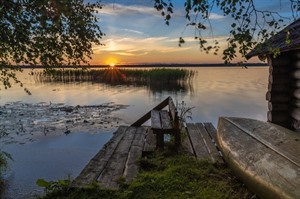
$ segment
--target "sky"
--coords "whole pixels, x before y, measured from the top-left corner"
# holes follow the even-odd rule
[[[103,64],[107,65],[112,64],[149,64],[166,63],[170,64],[174,63],[189,64],[202,63],[200,64],[211,63],[223,63],[221,52],[218,55],[208,54],[200,50],[198,42],[194,38],[195,34],[195,30],[186,26],[187,22],[184,11],[184,0],[172,0],[174,7],[174,13],[168,27],[164,20],[159,11],[158,13],[153,6],[153,0],[102,0],[103,7],[96,16],[100,18],[99,23],[101,30],[106,34],[101,41],[106,46],[93,46],[93,53],[90,65]],[[211,29],[202,35],[210,41],[216,39],[220,42],[221,51],[227,45],[226,40],[228,37],[232,19],[223,15],[216,9],[210,14]],[[289,0],[255,0],[257,7],[263,10],[276,10],[285,15],[290,15],[290,11],[286,2]],[[178,44],[179,37],[183,37],[186,42],[180,48]],[[261,62],[256,58],[252,58],[247,62]],[[233,62],[242,61],[239,55]]]

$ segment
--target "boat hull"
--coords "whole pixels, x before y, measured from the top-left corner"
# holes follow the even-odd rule
[[[226,117],[219,117],[218,127],[217,140],[225,160],[231,169],[242,179],[245,184],[259,196],[262,198],[300,198],[300,134],[274,124],[251,119]]]

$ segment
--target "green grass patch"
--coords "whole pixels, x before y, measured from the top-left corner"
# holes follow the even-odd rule
[[[44,198],[97,198],[120,198],[124,199],[137,198],[146,199],[159,198],[163,199],[168,198],[204,198],[202,199],[223,198],[240,199],[255,198],[254,194],[248,191],[246,187],[231,173],[231,171],[222,164],[214,164],[209,161],[205,160],[200,161],[182,154],[175,154],[174,152],[167,151],[163,152],[157,152],[147,157],[140,160],[141,170],[137,178],[134,182],[127,184],[120,180],[120,190],[111,190],[103,189],[96,185],[92,185],[88,188],[84,189],[62,189],[47,194]]]

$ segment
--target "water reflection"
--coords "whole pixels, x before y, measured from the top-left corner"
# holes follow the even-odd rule
[[[147,83],[141,83],[137,80],[131,81],[127,74],[126,79],[131,82],[127,84],[122,79],[121,71],[106,71],[106,79],[109,83],[96,81],[81,81],[82,78],[92,78],[87,76],[76,77],[70,75],[63,81],[42,81],[35,76],[28,76],[27,69],[19,76],[25,86],[33,93],[29,96],[20,88],[16,86],[10,89],[0,91],[0,104],[4,105],[9,102],[20,101],[33,104],[41,102],[62,103],[72,106],[92,105],[113,102],[117,104],[124,104],[130,106],[111,115],[125,120],[122,124],[129,125],[170,95],[177,102],[183,101],[190,107],[195,107],[192,111],[193,122],[212,122],[216,127],[219,116],[246,117],[266,121],[267,105],[265,98],[268,81],[268,68],[264,67],[244,69],[240,68],[223,68],[188,68],[188,70],[196,71],[188,84],[184,86],[177,82],[175,86],[171,85],[161,87]],[[0,148],[11,154],[15,161],[11,163],[8,179],[11,186],[8,191],[12,198],[20,198],[22,194],[36,191],[35,181],[38,177],[48,180],[64,179],[68,174],[76,176],[85,165],[110,137],[111,133],[105,134],[101,132],[93,134],[85,132],[78,133],[72,133],[67,136],[63,134],[54,137],[42,136],[34,142],[23,144],[8,144],[4,146],[4,140],[0,140]],[[91,129],[96,129],[92,124]],[[13,121],[7,118],[7,122]]]
[[[49,73],[41,72],[35,72],[34,75],[35,81],[39,83],[63,83],[67,84],[76,83],[88,82],[95,83],[100,83],[108,85],[112,87],[124,86],[129,87],[143,87],[149,90],[154,93],[168,91],[176,93],[179,92],[193,92],[193,84],[192,82],[195,72],[191,70],[181,69],[147,69],[149,70],[141,69],[119,69],[115,68],[102,69],[94,70],[54,70]]]

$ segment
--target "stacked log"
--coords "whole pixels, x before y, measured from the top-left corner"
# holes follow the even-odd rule
[[[291,91],[292,99],[290,102],[290,110],[289,108],[291,119],[291,127],[296,131],[300,132],[300,50],[295,50],[297,51],[292,51],[290,52],[291,64],[291,77],[292,81],[291,82],[291,86],[292,90]]]
[[[266,97],[268,104],[269,111],[268,112],[268,121],[291,129],[296,131],[300,131],[300,50],[286,52],[281,54],[275,58],[271,55],[268,60],[270,65],[269,80],[268,91]]]

